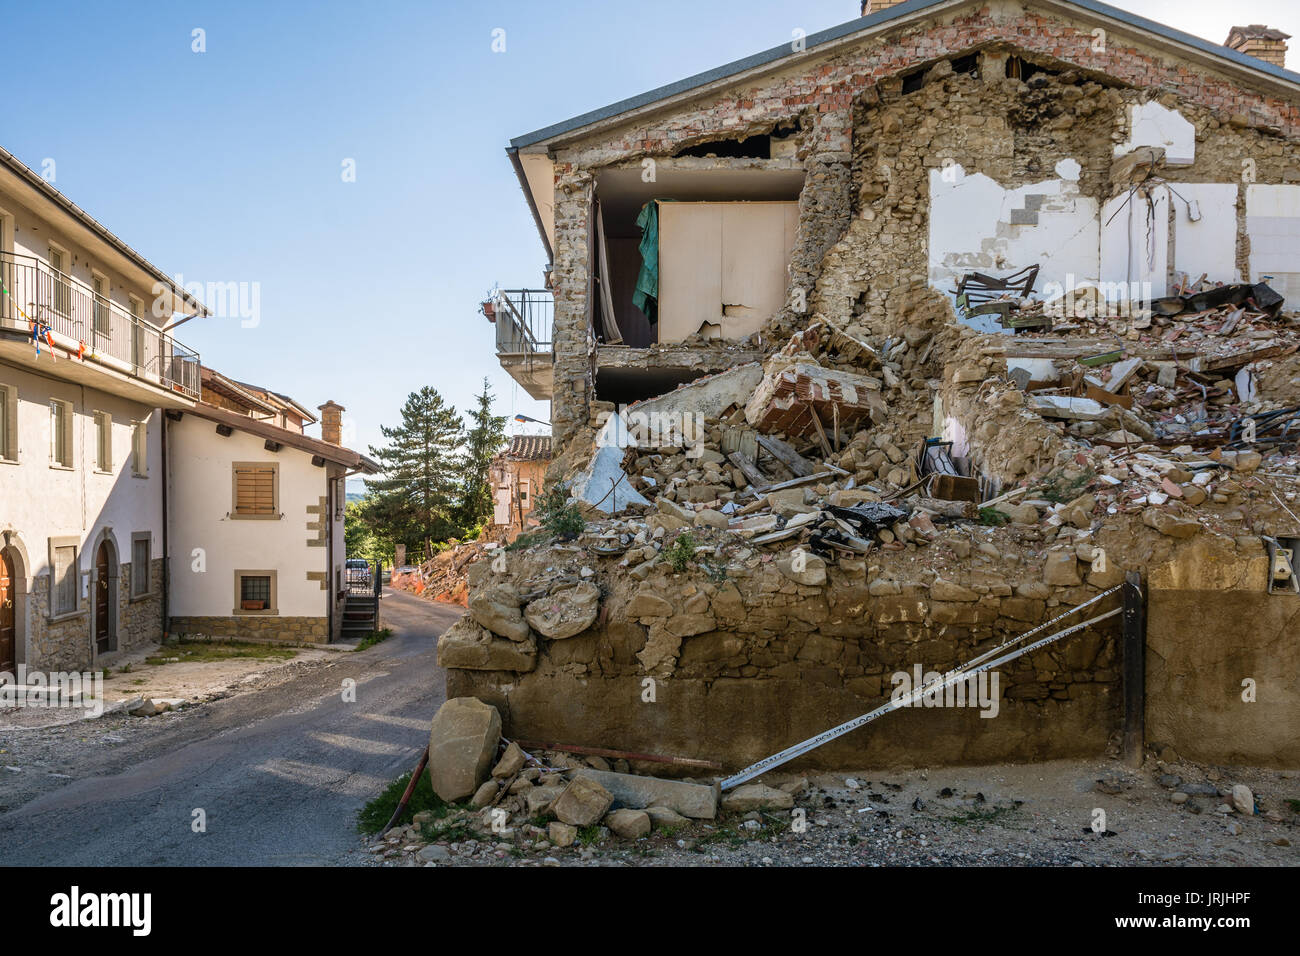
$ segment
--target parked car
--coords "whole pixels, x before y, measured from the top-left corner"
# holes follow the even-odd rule
[[[345,575],[348,585],[365,585],[371,582],[371,571],[369,563],[363,559],[347,559],[345,567]]]

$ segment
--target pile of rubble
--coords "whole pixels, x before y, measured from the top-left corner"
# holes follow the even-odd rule
[[[465,605],[468,599],[467,571],[470,565],[499,547],[498,543],[480,539],[473,542],[455,543],[420,564],[411,572],[394,575],[391,583],[393,587],[410,591],[417,595],[435,601]]]
[[[428,762],[431,785],[440,799],[456,806],[438,821],[443,833],[462,833],[453,850],[471,855],[503,845],[545,851],[572,847],[588,827],[598,840],[610,835],[629,840],[648,835],[653,829],[674,832],[694,822],[716,820],[720,811],[741,813],[794,808],[793,786],[782,790],[755,783],[720,796],[716,778],[670,779],[633,773],[627,758],[610,761],[599,755],[580,756],[560,749],[525,750],[518,741],[503,741],[498,709],[475,698],[455,698],[444,703],[432,721]],[[411,825],[395,830],[375,848],[378,853],[423,837],[433,813],[416,814]],[[670,765],[705,770],[716,767],[705,762],[631,754],[638,766]],[[430,846],[420,859],[434,861],[449,859],[449,850]]]
[[[1080,324],[1014,335],[980,335],[952,323],[935,335],[927,331],[875,347],[819,317],[747,379],[739,368],[711,378],[733,377],[741,396],[671,443],[642,441],[632,405],[629,447],[620,465],[627,479],[622,522],[590,528],[586,540],[597,555],[621,555],[634,572],[655,561],[687,530],[728,532],[752,546],[803,545],[821,557],[854,560],[874,551],[925,545],[945,523],[982,521],[1094,528],[1118,514],[1137,514],[1144,525],[1174,538],[1188,537],[1203,526],[1235,536],[1265,511],[1291,519],[1300,475],[1300,388],[1296,388],[1300,327],[1276,309],[1255,307],[1270,289],[1256,287],[1250,296],[1184,314],[1147,316],[1118,335],[1119,320],[1095,314],[1080,322],[1110,329],[1110,339],[1061,338]],[[992,463],[991,452],[1017,440],[1036,453]],[[959,404],[966,413],[966,428],[952,422]],[[933,424],[925,418],[930,395],[935,395]],[[1176,301],[1204,304],[1200,292]],[[937,409],[947,404],[946,424]]]

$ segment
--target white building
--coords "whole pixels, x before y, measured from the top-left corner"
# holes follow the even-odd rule
[[[187,317],[208,314],[202,305],[174,286],[169,278],[6,151],[0,150],[0,473],[0,672],[22,663],[48,671],[110,662],[115,654],[162,636],[164,609],[163,410],[191,408],[198,396],[198,356],[177,343],[166,329]]]
[[[344,543],[345,478],[352,474],[378,472],[376,463],[340,445],[342,407],[331,401],[322,406],[322,441],[303,434],[303,426],[317,420],[309,411],[285,396],[235,381],[206,368],[202,370],[202,401],[189,410],[169,412],[167,425],[172,458],[169,480],[171,631],[180,635],[233,636],[248,635],[324,642],[341,636],[347,588]]]
[[[189,318],[210,314],[204,306],[16,158],[0,148],[0,672],[76,670],[107,665],[124,652],[165,638],[172,615],[184,630],[326,640],[338,631],[343,555],[343,475],[374,464],[338,445],[340,405],[325,405],[325,442],[303,435],[303,427],[316,421],[311,412],[286,397],[235,383],[202,369],[198,355],[175,341],[170,330]],[[264,489],[275,514],[240,515],[237,461],[252,468],[246,479],[259,509]],[[240,591],[271,585],[267,606],[248,612],[237,598]],[[207,573],[193,572],[195,548],[206,555]],[[224,382],[241,391],[238,401],[219,394]]]

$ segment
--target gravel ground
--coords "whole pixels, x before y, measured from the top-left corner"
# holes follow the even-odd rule
[[[764,783],[808,786],[796,799],[796,810],[724,815],[719,819],[627,842],[605,832],[591,843],[562,849],[546,843],[545,830],[523,825],[514,839],[503,843],[486,834],[475,840],[440,841],[445,851],[425,849],[408,829],[381,845],[367,839],[357,852],[366,865],[415,866],[435,858],[438,865],[475,866],[945,866],[1285,866],[1300,863],[1296,846],[1300,787],[1300,773],[1241,768],[1211,768],[1151,759],[1141,771],[1128,770],[1115,760],[1059,761],[1041,764],[811,775],[807,778],[767,776]],[[1253,790],[1257,812],[1250,817],[1218,809],[1230,803],[1233,784],[1245,784]],[[1181,787],[1207,791],[1177,804],[1173,795]],[[1095,811],[1105,811],[1105,833],[1094,830]],[[801,833],[793,821],[799,810],[806,825]]]
[[[17,808],[39,795],[86,775],[88,768],[109,767],[114,763],[114,752],[134,753],[151,748],[155,741],[185,736],[185,730],[206,714],[202,706],[243,694],[267,691],[315,671],[337,659],[334,653],[317,652],[287,661],[219,661],[208,664],[169,664],[158,667],[150,682],[154,697],[182,697],[181,689],[188,691],[186,706],[151,717],[135,717],[109,712],[97,718],[86,718],[79,709],[28,708],[0,711],[0,813]],[[164,672],[175,667],[178,681],[170,681]],[[109,701],[124,695],[106,692]],[[207,671],[199,680],[199,672],[206,667]]]

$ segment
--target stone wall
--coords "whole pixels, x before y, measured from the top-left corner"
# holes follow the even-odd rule
[[[1150,742],[1171,745],[1182,757],[1213,764],[1237,764],[1293,768],[1300,767],[1300,600],[1295,594],[1267,595],[1267,555],[1261,546],[1252,556],[1212,553],[1199,545],[1153,570],[1148,615],[1146,732]]]
[[[117,651],[133,650],[145,644],[161,642],[163,637],[163,614],[162,593],[163,559],[155,559],[150,561],[150,587],[147,596],[132,599],[131,595],[130,564],[122,564],[119,580],[119,605],[121,609]]]
[[[92,628],[93,607],[89,599],[81,599],[79,613],[55,622],[49,620],[50,593],[49,574],[36,576],[27,597],[27,663],[29,667],[45,671],[84,670],[94,663]],[[162,559],[153,559],[151,563],[151,587],[148,596],[133,600],[130,593],[130,563],[124,563],[119,568],[117,606],[117,647],[108,653],[114,655],[162,640]]]
[[[1115,583],[1109,578],[1086,583],[1087,566],[1081,562],[1066,570],[1046,552],[1041,561],[1006,573],[988,553],[993,544],[973,554],[967,535],[953,531],[931,546],[931,562],[941,574],[901,559],[883,566],[827,566],[809,555],[812,573],[795,571],[787,558],[729,567],[725,577],[693,571],[675,574],[660,563],[640,583],[615,569],[595,574],[604,595],[596,624],[576,636],[554,641],[533,634],[525,644],[494,637],[474,621],[475,607],[439,644],[450,696],[474,696],[499,706],[508,735],[721,760],[729,767],[739,767],[886,703],[897,685],[895,674],[944,671],[1093,597]],[[993,717],[982,718],[978,707],[923,707],[901,711],[810,754],[803,765],[828,767],[1029,760],[1102,754],[1121,719],[1115,619],[1000,669]],[[470,571],[473,589],[506,582],[525,594],[536,580],[517,558],[503,577],[496,576],[482,563]],[[546,550],[552,581],[566,579],[562,554]],[[474,662],[454,647],[464,640],[479,641]],[[990,541],[1021,533],[1013,529],[989,530]],[[558,592],[540,601],[564,606],[568,596]],[[1088,611],[1116,605],[1116,596]]]
[[[247,615],[223,617],[171,617],[169,633],[181,637],[208,637],[231,638],[252,637],[296,643],[325,643],[329,641],[328,621],[326,617],[292,617]]]
[[[34,577],[27,598],[27,664],[29,668],[45,671],[77,671],[88,667],[93,657],[90,614],[83,600],[81,609],[77,614],[54,622],[50,622],[50,575],[45,574]]]

